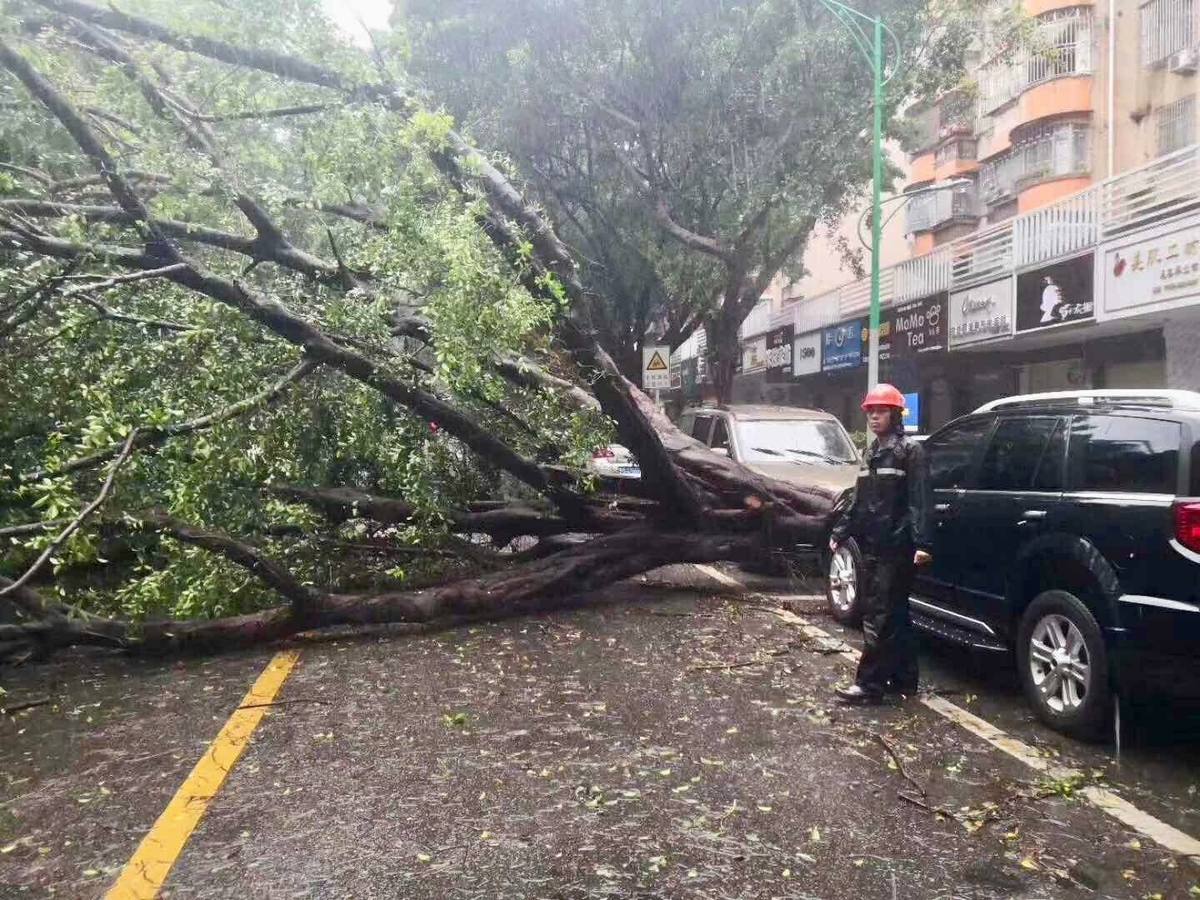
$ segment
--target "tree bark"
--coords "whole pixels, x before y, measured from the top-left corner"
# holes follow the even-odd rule
[[[73,620],[65,618],[43,619],[27,625],[0,625],[0,645],[32,645],[43,651],[78,645],[103,646],[138,655],[232,650],[278,640],[309,630],[339,626],[363,626],[405,622],[424,623],[450,618],[475,619],[517,615],[569,605],[585,593],[669,563],[700,563],[752,554],[758,541],[746,536],[673,532],[637,527],[574,547],[515,569],[419,591],[367,595],[313,594],[304,601],[254,614],[207,621],[153,621],[137,623],[106,619]],[[209,540],[193,534],[192,540]]]

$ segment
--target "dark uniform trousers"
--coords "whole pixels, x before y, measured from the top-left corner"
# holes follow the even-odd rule
[[[890,550],[883,555],[863,555],[866,589],[863,599],[863,620],[864,647],[855,680],[865,690],[878,694],[891,687],[897,690],[915,690],[918,682],[918,669],[916,639],[909,621],[909,598],[915,574],[914,549]]]

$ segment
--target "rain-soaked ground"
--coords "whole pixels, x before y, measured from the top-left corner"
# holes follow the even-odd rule
[[[550,615],[419,635],[388,634],[305,643],[296,670],[217,798],[166,882],[167,897],[798,898],[1186,897],[1200,879],[1200,868],[1138,837],[1076,796],[1076,786],[1039,781],[1037,774],[913,701],[869,711],[840,710],[830,702],[830,688],[849,671],[836,642],[807,638],[768,593],[739,602],[693,570],[677,570],[607,591],[606,603]],[[45,696],[52,702],[0,720],[0,897],[101,895],[271,655],[263,653],[156,665],[82,654],[4,674],[8,703]],[[939,651],[926,661],[931,685],[1032,744],[1116,786],[1121,795],[1195,835],[1199,830],[1193,785],[1200,735],[1143,715],[1127,738],[1119,767],[1109,748],[1078,745],[1031,724],[1005,666]],[[813,614],[818,600],[787,600]]]

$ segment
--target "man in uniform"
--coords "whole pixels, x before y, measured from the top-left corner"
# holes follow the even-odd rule
[[[905,398],[893,385],[881,384],[869,390],[862,404],[873,439],[856,485],[852,505],[834,528],[830,543],[832,551],[849,538],[854,538],[862,555],[864,572],[859,575],[862,587],[864,648],[853,686],[837,688],[839,701],[853,705],[878,704],[888,692],[912,695],[918,688],[918,667],[915,640],[909,621],[909,594],[917,567],[931,562],[931,498],[926,461],[921,445],[906,438],[902,422]]]

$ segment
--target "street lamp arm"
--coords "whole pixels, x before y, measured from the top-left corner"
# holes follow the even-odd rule
[[[895,195],[880,201],[879,205],[880,209],[890,203],[898,203],[902,204],[887,217],[881,225],[885,226],[902,209],[904,203],[916,196],[948,189],[952,189],[970,184],[970,179],[958,178]],[[871,250],[871,246],[867,243],[862,234],[864,222],[872,207],[866,207],[858,218],[855,234],[864,249]]]

